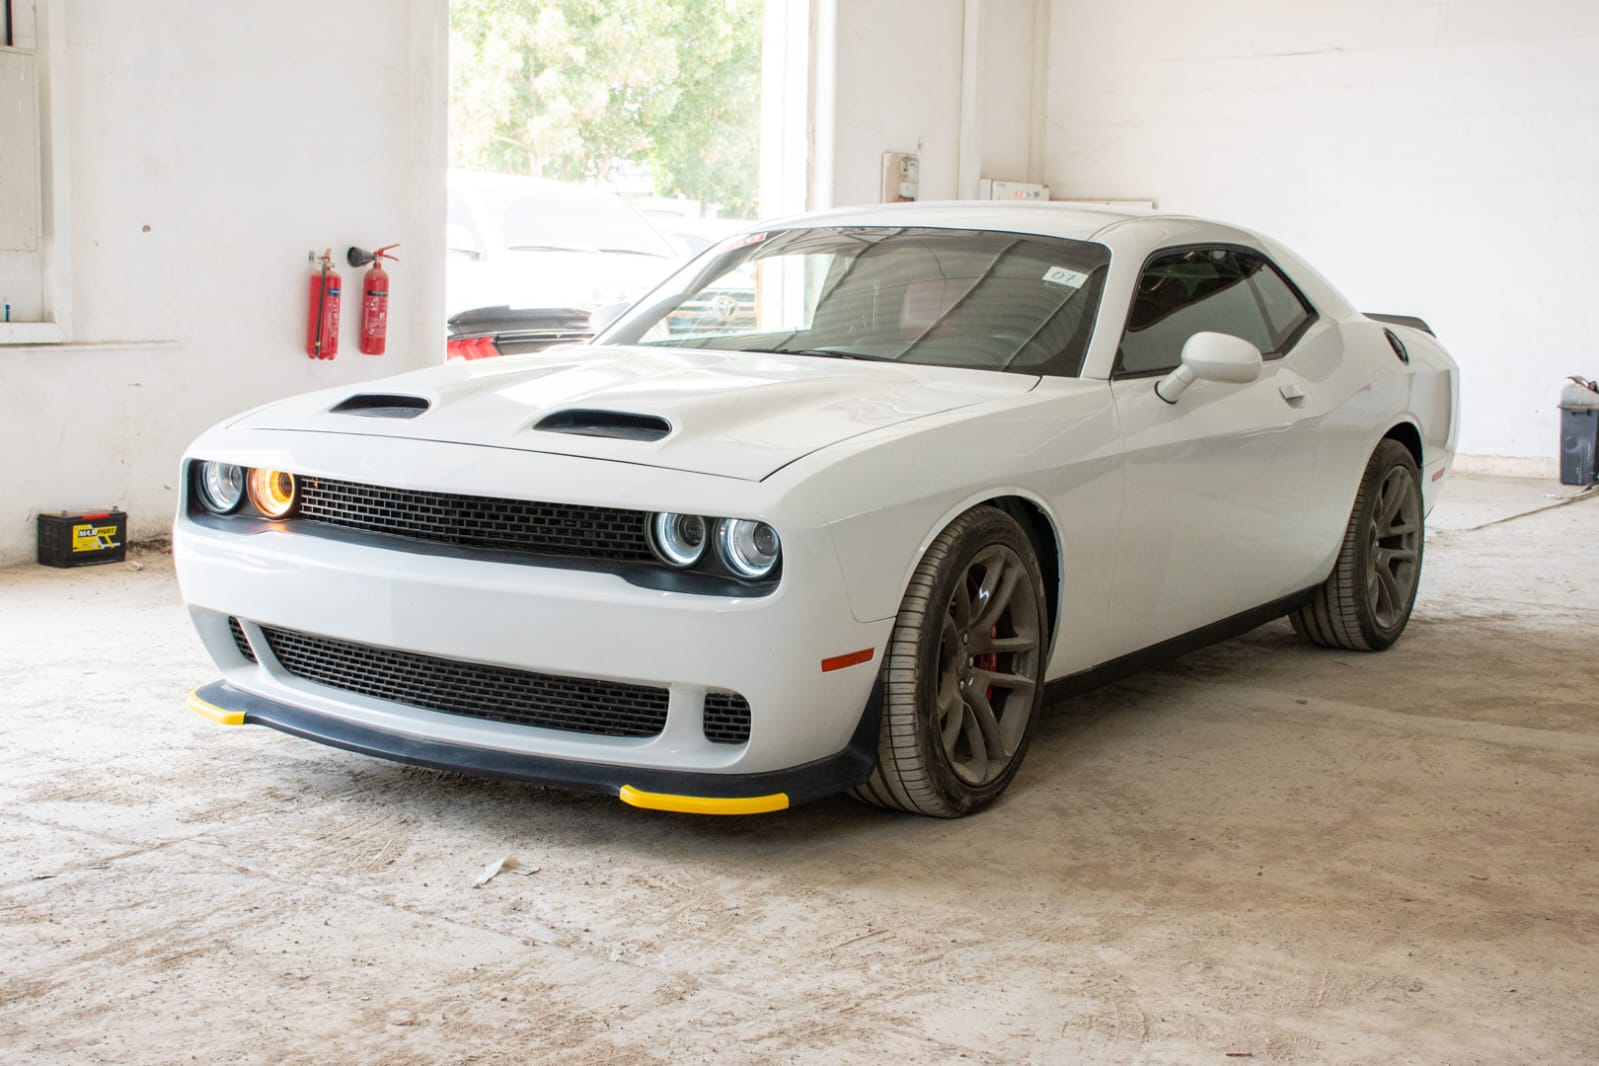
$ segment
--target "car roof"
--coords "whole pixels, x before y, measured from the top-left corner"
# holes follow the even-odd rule
[[[1255,236],[1242,229],[1191,216],[1101,205],[1090,205],[1044,201],[981,201],[967,200],[867,205],[850,207],[774,220],[768,225],[785,228],[848,225],[924,226],[932,228],[966,228],[1021,232],[1078,240],[1100,240],[1114,230],[1167,229],[1173,221],[1183,223],[1185,228],[1210,230],[1205,239],[1226,241]]]

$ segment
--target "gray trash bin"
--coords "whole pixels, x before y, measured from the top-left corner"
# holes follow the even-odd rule
[[[1573,378],[1573,383],[1564,387],[1560,403],[1561,425],[1560,480],[1564,485],[1588,485],[1596,482],[1596,453],[1599,449],[1599,392],[1592,387],[1592,383]]]

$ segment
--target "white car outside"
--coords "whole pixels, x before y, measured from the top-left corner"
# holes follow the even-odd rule
[[[657,228],[616,194],[589,187],[513,175],[452,171],[448,177],[446,315],[483,307],[594,309],[616,303],[631,303],[679,267],[686,258]]]
[[[197,691],[190,706],[220,722],[251,722],[385,758],[608,792],[638,806],[717,813],[764,812],[844,790],[885,807],[953,817],[991,804],[1015,778],[1048,685],[1057,692],[1286,614],[1312,642],[1349,649],[1383,649],[1403,632],[1421,573],[1423,523],[1455,454],[1456,366],[1420,320],[1364,316],[1287,248],[1254,233],[1204,220],[1047,206],[962,203],[856,208],[768,224],[718,245],[646,297],[589,346],[446,366],[276,402],[210,429],[188,451],[174,541],[182,594],[223,679]],[[668,328],[673,310],[751,271],[758,280],[754,318],[744,330]]]

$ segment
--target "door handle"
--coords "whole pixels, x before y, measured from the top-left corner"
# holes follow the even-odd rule
[[[1304,392],[1297,384],[1288,383],[1280,386],[1279,391],[1283,399],[1291,406],[1297,407],[1303,404],[1305,396]]]

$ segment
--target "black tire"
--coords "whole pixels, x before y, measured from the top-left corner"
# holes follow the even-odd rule
[[[938,535],[918,565],[901,606],[883,664],[884,697],[877,766],[866,783],[851,791],[857,799],[890,809],[947,818],[969,815],[991,804],[1006,790],[1022,762],[1042,700],[1048,624],[1039,562],[1029,538],[1012,516],[985,504],[963,513]]]
[[[1368,461],[1333,571],[1308,604],[1288,615],[1298,635],[1322,647],[1378,652],[1392,646],[1408,623],[1419,583],[1425,535],[1419,470],[1409,450],[1398,442],[1387,438],[1380,443]]]

